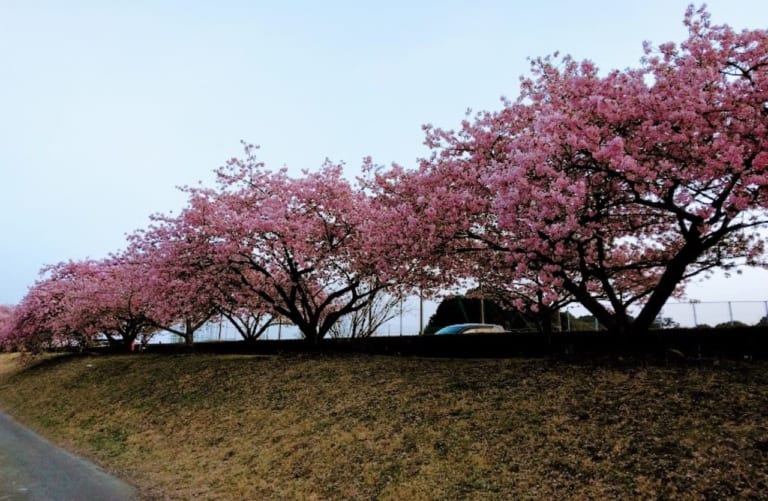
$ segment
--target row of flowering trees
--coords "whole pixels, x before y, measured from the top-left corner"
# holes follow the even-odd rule
[[[343,178],[340,166],[328,164],[299,178],[290,178],[284,170],[272,172],[256,160],[253,146],[246,146],[245,159],[233,159],[217,171],[217,188],[188,188],[189,202],[178,216],[154,216],[151,226],[130,236],[125,250],[106,259],[63,263],[45,269],[42,277],[13,312],[12,321],[5,330],[5,343],[20,343],[32,347],[73,342],[84,345],[103,335],[113,344],[128,347],[160,330],[170,332],[192,344],[195,332],[213,318],[229,320],[245,339],[256,340],[275,319],[295,324],[306,339],[314,343],[326,336],[340,318],[367,307],[385,287],[394,291],[393,283],[381,280],[370,257],[364,232],[371,220],[372,198]]]
[[[426,126],[426,143],[433,153],[414,169],[379,167],[367,160],[363,177],[354,184],[343,177],[340,166],[329,163],[296,179],[258,163],[253,146],[218,170],[215,188],[188,188],[189,202],[178,216],[155,216],[151,226],[130,236],[128,248],[105,260],[70,262],[48,267],[20,304],[0,318],[0,334],[7,344],[75,341],[85,343],[99,335],[126,345],[163,328],[191,342],[196,329],[213,317],[229,319],[247,339],[256,339],[273,318],[291,321],[311,343],[323,339],[342,318],[364,309],[382,290],[394,295],[417,288],[436,291],[470,281],[480,293],[548,317],[567,302],[578,301],[602,324],[615,332],[645,332],[670,296],[680,293],[689,278],[716,268],[763,264],[764,238],[758,229],[768,222],[768,31],[741,31],[712,24],[706,11],[690,8],[684,19],[690,35],[682,44],[647,45],[639,67],[601,74],[591,62],[553,57],[533,60],[533,77],[521,80],[521,95],[500,109],[471,116],[455,131]]]

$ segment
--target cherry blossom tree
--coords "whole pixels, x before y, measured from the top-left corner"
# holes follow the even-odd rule
[[[254,147],[247,145],[245,158],[231,160],[218,171],[218,189],[189,188],[190,202],[183,215],[189,232],[204,239],[211,262],[206,265],[215,270],[227,269],[227,275],[234,274],[242,287],[238,295],[251,304],[258,302],[267,311],[295,324],[308,342],[317,343],[341,317],[364,308],[377,292],[391,285],[378,279],[375,266],[366,252],[364,229],[370,215],[370,205],[367,196],[342,177],[342,167],[327,163],[318,172],[304,172],[301,178],[290,178],[285,170],[271,171],[255,159]]]
[[[208,322],[220,322],[225,318],[246,341],[256,341],[274,322],[276,317],[269,313],[263,301],[249,288],[244,286],[239,273],[233,270],[226,256],[219,255],[220,249],[216,237],[212,238],[199,228],[208,227],[210,214],[200,207],[184,209],[179,216],[157,215],[152,216],[153,223],[148,229],[138,231],[129,237],[131,246],[128,252],[131,261],[143,267],[146,278],[148,301],[153,304],[151,318],[158,327],[182,338],[187,345],[192,345],[195,332]]]
[[[44,267],[41,271],[41,278],[32,286],[19,305],[14,310],[12,319],[6,339],[6,343],[11,344],[16,348],[31,352],[70,345],[76,345],[82,348],[88,346],[97,334],[94,328],[92,312],[82,308],[84,298],[93,292],[93,282],[86,276],[77,272],[84,264],[73,262],[64,262],[56,265]]]
[[[427,144],[435,151],[414,173],[397,168],[374,177],[379,195],[387,201],[390,220],[404,222],[380,240],[411,240],[411,257],[457,276],[472,276],[472,255],[479,255],[511,283],[535,284],[547,304],[569,295],[586,307],[603,325],[617,332],[646,332],[666,301],[691,277],[718,267],[762,263],[763,242],[757,229],[768,222],[765,211],[768,158],[768,31],[759,30],[736,32],[729,27],[713,25],[706,11],[689,8],[684,20],[690,34],[683,44],[664,43],[654,50],[646,43],[646,54],[638,68],[600,74],[592,62],[553,57],[533,61],[533,78],[522,79],[520,97],[497,112],[484,112],[464,122],[458,132],[427,127]],[[627,310],[636,305],[640,313],[632,320]]]
[[[102,260],[69,261],[47,268],[48,281],[61,293],[57,314],[51,316],[56,334],[63,338],[69,337],[85,344],[103,335],[112,347],[128,351],[133,349],[134,344],[139,338],[146,340],[158,330],[150,316],[151,304],[147,302],[146,283],[142,270],[118,255]]]
[[[204,267],[209,258],[200,254],[200,247],[195,244],[194,235],[187,233],[177,219],[156,215],[152,226],[146,230],[140,230],[129,236],[130,246],[122,256],[124,262],[133,268],[132,274],[142,282],[141,293],[143,303],[147,305],[146,315],[149,322],[158,328],[181,338],[188,347],[193,346],[195,333],[218,314],[217,304],[219,303],[222,278]]]
[[[33,352],[38,352],[52,345],[54,338],[54,332],[49,321],[50,317],[57,310],[57,302],[55,296],[50,296],[45,283],[38,281],[28,292],[22,300],[13,310],[12,314],[7,317],[0,331],[0,342],[5,350],[23,350]]]
[[[93,261],[69,262],[44,267],[41,271],[41,277],[30,289],[19,305],[14,310],[11,329],[5,341],[27,351],[37,352],[48,348],[75,345],[82,348],[90,345],[99,334],[102,311],[102,305],[93,300],[101,294],[99,277],[97,271],[99,263]]]

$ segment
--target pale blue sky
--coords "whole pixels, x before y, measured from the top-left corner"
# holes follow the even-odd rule
[[[0,222],[3,238],[0,248],[0,303],[18,303],[42,265],[72,258],[101,257],[124,246],[124,235],[147,224],[150,213],[178,210],[185,202],[174,186],[212,181],[211,170],[240,152],[240,139],[262,145],[261,158],[274,167],[285,164],[295,171],[317,168],[326,157],[346,162],[348,175],[355,175],[361,158],[371,154],[379,164],[396,161],[410,167],[423,154],[421,124],[428,123],[453,128],[468,109],[498,108],[500,96],[516,97],[518,76],[528,72],[527,58],[559,51],[595,61],[603,70],[637,65],[644,39],[658,43],[684,39],[682,20],[687,0],[614,1],[458,1],[316,2],[70,1],[0,0]],[[719,0],[707,2],[715,20],[740,28],[767,27],[768,3],[764,0]],[[766,274],[750,273],[748,278],[696,289],[700,299],[767,299],[758,279]]]

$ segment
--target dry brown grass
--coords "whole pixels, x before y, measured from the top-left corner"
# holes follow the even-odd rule
[[[19,355],[15,353],[8,354],[0,353],[0,378],[6,377],[15,372],[21,369],[19,362]]]
[[[568,363],[543,360],[460,360],[342,356],[286,357],[184,355],[78,357],[52,360],[0,377],[0,401],[8,411],[58,441],[93,458],[140,486],[148,498],[199,499],[475,499],[680,497],[685,498],[761,497],[768,489],[768,362],[750,362],[690,367]],[[9,365],[2,355],[0,368]]]

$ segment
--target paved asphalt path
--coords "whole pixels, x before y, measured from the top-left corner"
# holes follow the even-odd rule
[[[37,501],[88,501],[92,500],[111,501],[138,500],[138,494],[133,487],[107,473],[99,467],[53,445],[35,433],[23,427],[7,415],[0,413],[0,501],[32,500]]]

